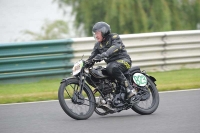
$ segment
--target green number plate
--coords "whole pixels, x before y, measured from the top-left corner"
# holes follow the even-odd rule
[[[146,76],[140,73],[135,73],[133,76],[133,80],[137,85],[141,86],[145,86],[147,84],[147,80]]]

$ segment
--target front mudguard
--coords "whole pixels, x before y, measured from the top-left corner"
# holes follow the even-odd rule
[[[78,79],[75,77],[66,77],[68,78],[63,78],[61,82],[60,83],[66,82],[67,80],[72,79]]]

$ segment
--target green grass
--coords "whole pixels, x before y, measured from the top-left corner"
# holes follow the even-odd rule
[[[0,103],[9,103],[24,102],[39,101],[44,100],[57,99],[57,94],[61,79],[54,79],[50,80],[42,80],[38,82],[31,83],[15,84],[0,84]]]
[[[0,104],[10,103],[23,102],[39,101],[46,100],[50,100],[57,99],[57,94],[61,79],[52,79],[50,80],[42,80],[38,82],[31,83],[15,84],[0,84]],[[192,88],[200,88],[200,69],[180,69],[182,70],[178,70],[163,72],[152,72],[147,74],[154,76],[157,79],[156,83],[159,91],[174,90],[180,90]]]
[[[182,70],[178,70],[163,72],[147,73],[150,75],[154,76],[157,80],[156,82],[158,90],[161,91],[178,90],[189,89],[200,88],[200,69],[180,69]]]

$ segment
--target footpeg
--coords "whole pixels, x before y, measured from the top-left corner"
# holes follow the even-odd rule
[[[132,105],[133,104],[140,102],[140,97],[137,95],[134,96],[129,99],[129,101]]]
[[[116,110],[112,108],[107,104],[105,104],[98,107],[101,108],[107,112],[108,111],[114,111]]]

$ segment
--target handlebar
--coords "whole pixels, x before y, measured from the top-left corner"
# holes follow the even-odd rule
[[[102,61],[94,58],[93,57],[92,62],[96,63],[94,62],[98,62]]]
[[[101,60],[98,60],[94,58],[93,59],[89,61],[85,61],[86,67],[91,67],[97,62],[101,62]]]

